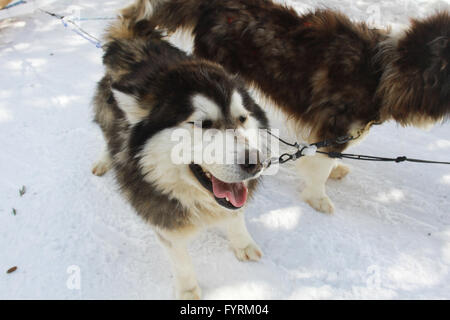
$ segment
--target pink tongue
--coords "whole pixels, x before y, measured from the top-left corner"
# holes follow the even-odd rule
[[[242,207],[246,203],[248,191],[242,182],[238,183],[226,183],[219,180],[212,176],[213,191],[214,195],[218,198],[228,198],[232,205],[238,208]]]

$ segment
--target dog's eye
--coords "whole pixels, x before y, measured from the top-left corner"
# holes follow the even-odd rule
[[[248,117],[246,114],[245,116],[241,116],[240,115],[239,120],[242,124],[246,122],[248,118]]]

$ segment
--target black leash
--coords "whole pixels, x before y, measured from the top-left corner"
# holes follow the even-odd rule
[[[402,156],[394,158],[390,158],[355,154],[349,154],[337,152],[330,152],[318,151],[317,149],[338,145],[341,145],[356,139],[358,139],[352,136],[347,136],[339,137],[333,140],[326,140],[308,145],[309,144],[290,143],[276,136],[269,131],[267,132],[284,144],[291,147],[298,149],[298,151],[292,154],[288,153],[282,154],[279,158],[271,159],[269,166],[277,162],[283,164],[289,161],[294,161],[302,157],[315,154],[316,153],[327,155],[331,158],[336,159],[347,159],[365,161],[388,162],[393,162],[397,163],[406,162],[422,163],[427,164],[437,164],[450,165],[450,162],[445,162],[426,160],[409,158],[405,156]]]
[[[324,154],[328,155],[330,158],[345,159],[357,160],[366,161],[389,162],[394,162],[398,163],[405,162],[424,163],[429,164],[441,164],[450,165],[450,162],[443,162],[426,160],[409,158],[405,156],[401,156],[396,158],[390,158],[373,156],[353,154],[347,154],[335,152],[327,152],[317,151],[317,153]]]

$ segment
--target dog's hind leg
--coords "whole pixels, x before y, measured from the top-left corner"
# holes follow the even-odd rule
[[[334,206],[332,202],[326,194],[325,188],[325,184],[329,177],[333,169],[336,165],[336,160],[327,157],[322,155],[314,155],[316,156],[302,157],[297,163],[297,167],[301,175],[305,180],[306,186],[301,195],[302,199],[310,205],[310,206],[318,211],[325,213],[333,213],[334,210]]]
[[[97,176],[102,176],[111,168],[112,164],[111,156],[110,155],[106,147],[105,147],[102,152],[100,157],[99,158],[94,164],[92,168],[92,173]]]
[[[247,230],[243,213],[240,213],[228,219],[224,223],[224,228],[226,232],[231,245],[233,251],[238,260],[243,261],[256,261],[260,260],[263,254],[261,250],[250,235]]]
[[[196,276],[192,262],[187,249],[190,237],[188,236],[183,236],[183,232],[165,232],[158,229],[157,233],[159,240],[166,250],[171,262],[175,280],[176,298],[182,300],[199,300],[201,297],[201,290],[198,284]]]

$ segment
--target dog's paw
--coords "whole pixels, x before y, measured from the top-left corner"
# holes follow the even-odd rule
[[[302,196],[303,200],[311,206],[311,207],[320,212],[328,214],[332,214],[334,211],[334,206],[332,202],[329,198],[329,197],[325,195],[317,197],[311,196],[304,194]]]
[[[243,261],[258,261],[262,258],[263,254],[260,248],[254,243],[250,243],[249,245],[244,248],[238,248],[234,247],[233,250],[235,255],[238,260]]]
[[[199,286],[197,286],[193,288],[188,290],[179,290],[177,294],[177,299],[182,300],[200,300],[201,298],[201,290]]]
[[[92,173],[97,176],[103,176],[110,168],[110,163],[106,161],[102,160],[100,160],[95,163],[94,164],[92,168]]]
[[[338,180],[342,179],[347,176],[350,171],[350,168],[347,166],[342,164],[338,164],[331,172],[329,178],[331,179]]]

